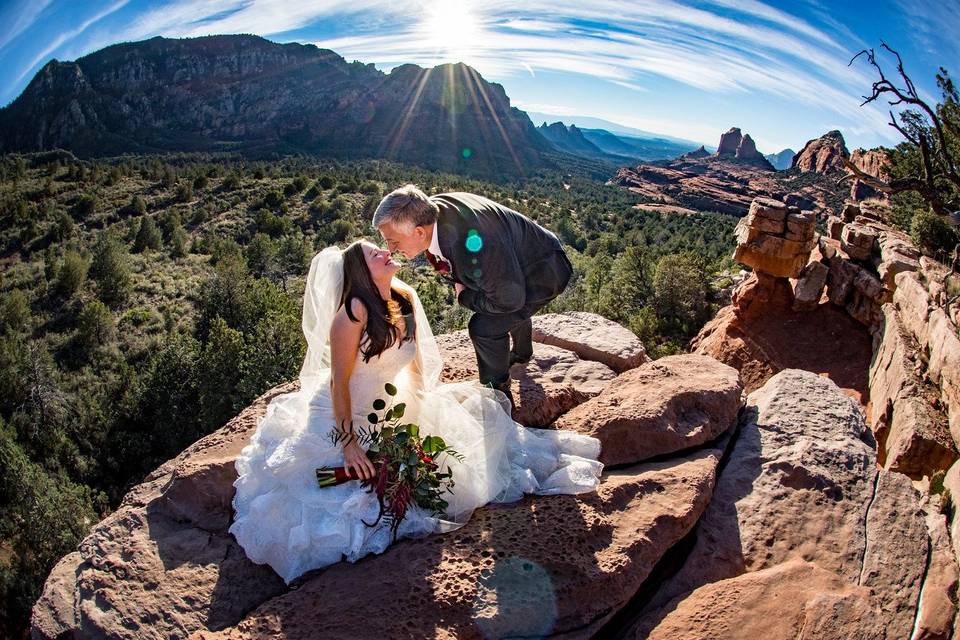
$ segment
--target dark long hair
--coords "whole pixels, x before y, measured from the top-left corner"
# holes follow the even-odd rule
[[[345,306],[348,317],[354,322],[358,322],[351,309],[351,302],[354,298],[359,300],[367,310],[367,321],[361,345],[361,351],[365,362],[378,355],[398,342],[401,343],[412,336],[406,336],[405,325],[402,316],[413,312],[413,305],[406,295],[392,287],[391,296],[398,305],[389,305],[383,300],[367,266],[361,242],[357,240],[344,250],[343,271],[344,275],[343,288],[338,308]]]

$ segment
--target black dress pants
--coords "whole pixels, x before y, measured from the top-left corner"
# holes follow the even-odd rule
[[[532,356],[532,316],[560,294],[566,287],[572,274],[572,266],[563,251],[558,251],[554,256],[530,266],[527,270],[526,296],[527,304],[517,311],[503,314],[474,313],[468,324],[468,332],[475,348],[478,364],[480,383],[490,386],[501,386],[509,380],[509,363],[511,350],[518,359],[526,360]]]

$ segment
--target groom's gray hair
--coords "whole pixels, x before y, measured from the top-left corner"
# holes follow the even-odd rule
[[[374,213],[372,223],[375,228],[386,222],[399,226],[429,226],[436,222],[439,212],[439,206],[430,201],[427,195],[413,184],[408,184],[393,191],[383,198]]]

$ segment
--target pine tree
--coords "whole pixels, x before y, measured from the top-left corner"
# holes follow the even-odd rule
[[[143,216],[140,221],[140,225],[134,242],[133,251],[139,253],[150,250],[156,250],[160,249],[162,242],[161,235],[153,219],[148,216]]]
[[[100,299],[114,310],[126,302],[132,290],[132,286],[128,252],[121,241],[108,232],[103,232],[100,237],[94,249],[90,272],[91,277],[96,281]]]

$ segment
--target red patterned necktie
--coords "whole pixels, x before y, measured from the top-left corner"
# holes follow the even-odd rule
[[[429,251],[425,251],[428,262],[432,265],[434,269],[442,275],[449,275],[451,270],[448,262],[444,259],[440,259]]]

